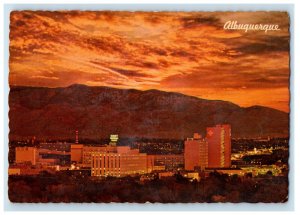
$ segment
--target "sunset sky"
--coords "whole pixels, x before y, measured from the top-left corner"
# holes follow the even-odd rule
[[[53,12],[41,11],[15,11],[11,13],[10,34],[10,74],[9,79],[10,85],[60,87],[77,83],[96,86],[108,86],[120,88],[133,88],[142,90],[153,89],[178,92],[206,99],[218,99],[232,102],[244,107],[255,105],[262,105],[289,112],[289,18],[287,13],[281,12],[112,12],[106,11],[90,12],[68,11]],[[222,28],[228,20],[252,24],[275,24],[279,25],[280,30],[271,32],[258,31],[226,30]]]

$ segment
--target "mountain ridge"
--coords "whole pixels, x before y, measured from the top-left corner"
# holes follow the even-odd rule
[[[72,138],[76,129],[80,130],[80,136],[93,139],[105,138],[112,133],[117,133],[121,136],[132,137],[184,138],[198,132],[205,134],[206,127],[222,123],[228,123],[232,125],[232,133],[234,137],[282,136],[288,136],[289,130],[289,114],[273,108],[261,106],[241,107],[231,102],[219,100],[209,100],[174,92],[167,92],[154,89],[144,91],[133,89],[121,89],[103,86],[90,86],[79,84],[74,84],[67,87],[50,88],[46,87],[11,86],[9,96],[10,139],[16,139],[29,136]]]

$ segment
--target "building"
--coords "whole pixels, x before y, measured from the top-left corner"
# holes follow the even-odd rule
[[[30,166],[26,164],[22,163],[18,163],[20,164],[15,164],[10,166],[8,170],[8,174],[11,175],[37,175],[44,171],[50,172],[54,173],[53,168],[48,168],[42,167],[39,165],[34,166]]]
[[[75,135],[75,144],[71,144],[71,162],[81,164],[84,166],[90,166],[91,162],[91,153],[96,152],[107,152],[113,150],[114,147],[116,147],[118,140],[118,136],[119,135],[115,134],[110,135],[110,141],[109,146],[84,146],[83,144],[79,144],[78,133],[77,129]]]
[[[42,158],[40,155],[38,162],[40,165],[45,165],[47,166],[50,165],[48,166],[53,165],[57,165],[61,163],[59,159],[49,158]]]
[[[158,173],[158,175],[159,179],[168,178],[169,177],[173,177],[174,175],[174,173],[172,172],[162,172]]]
[[[202,136],[197,133],[195,133],[193,138],[187,138],[187,139],[184,144],[184,160],[185,170],[194,170],[195,168],[200,169],[198,168],[203,169],[207,167],[208,165],[208,144],[206,140],[201,137]]]
[[[42,148],[28,147],[16,147],[15,152],[15,164],[24,164],[24,166],[35,165],[45,165],[49,166],[59,164],[65,163],[65,160],[70,160],[70,152],[61,151],[55,150],[51,150]]]
[[[147,155],[147,163],[148,171],[149,173],[155,170],[161,169],[166,170],[172,171],[174,170],[183,169],[184,165],[184,155],[182,154],[169,154],[165,155]]]
[[[126,146],[121,146],[117,147],[114,147],[115,151],[99,152],[100,151],[91,153],[91,176],[100,176],[104,177],[108,176],[121,177],[128,175],[143,174],[147,173],[147,154],[143,153],[139,153],[139,150],[134,149],[130,149],[130,147]]]
[[[208,167],[211,168],[227,168],[231,167],[231,126],[227,124],[222,124],[224,125],[217,125],[214,127],[208,127],[207,129],[206,140],[208,144]]]
[[[194,181],[195,180],[199,182],[201,179],[201,178],[198,172],[188,172],[185,177],[189,179],[190,181]]]
[[[112,146],[108,145],[109,146],[106,145],[102,146],[83,146],[82,151],[82,166],[85,167],[91,167],[92,155],[92,153],[98,152],[107,153],[112,153],[116,151],[116,148]]]
[[[83,146],[84,148],[83,144],[79,144],[79,132],[77,129],[75,132],[75,144],[71,144],[71,149],[70,147],[71,153],[71,162],[74,163],[82,163],[83,157]]]
[[[246,171],[240,168],[208,168],[207,167],[206,172],[211,173],[211,172],[215,172],[215,171],[221,174],[228,174],[230,176],[234,175],[243,176],[244,176],[246,172],[247,173]]]
[[[38,160],[39,164],[47,164],[51,165],[56,164],[62,164],[62,165],[71,163],[70,162],[70,152],[58,150],[56,147],[56,149],[52,149],[40,148],[38,150],[39,155],[39,159]]]
[[[83,144],[72,144],[71,147],[71,162],[80,163],[82,163],[83,157],[83,146],[84,148]]]
[[[36,165],[36,164],[38,160],[38,152],[37,148],[33,147],[16,147],[15,150],[16,159],[15,162],[18,163],[31,163],[31,165]]]
[[[20,175],[21,173],[21,169],[19,168],[13,167],[9,167],[8,171],[8,175]]]

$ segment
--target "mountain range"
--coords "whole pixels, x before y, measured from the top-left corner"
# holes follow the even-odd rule
[[[195,131],[205,135],[206,127],[224,123],[232,125],[232,137],[287,137],[289,133],[289,114],[275,109],[261,106],[241,107],[230,102],[218,100],[208,100],[173,92],[167,92],[156,90],[149,90],[143,91],[132,89],[119,89],[107,87],[98,87],[75,84],[68,87],[51,88],[41,87],[11,86],[9,96],[9,117],[10,139],[15,140],[35,136],[39,138],[50,138],[54,139],[75,138],[75,129],[79,131],[80,138],[98,139],[103,138],[108,138],[109,134],[117,134],[121,137],[171,138],[172,139],[191,137]]]

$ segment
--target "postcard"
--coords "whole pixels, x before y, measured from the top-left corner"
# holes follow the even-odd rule
[[[150,203],[214,203],[218,202],[235,203],[283,203],[289,200],[289,172],[290,52],[290,18],[287,11],[214,11],[179,11],[55,10],[15,10],[10,13],[9,54],[9,144],[8,193],[9,200],[14,203]]]

